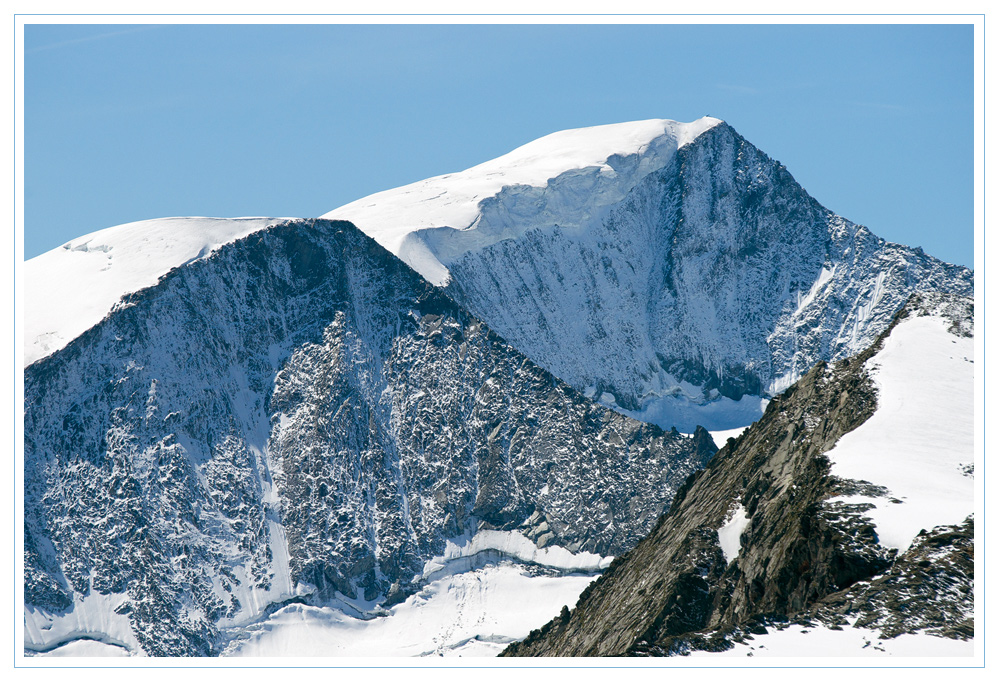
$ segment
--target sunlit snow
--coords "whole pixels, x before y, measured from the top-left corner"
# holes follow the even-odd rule
[[[481,248],[516,235],[476,230],[481,201],[496,196],[503,188],[519,186],[543,187],[556,176],[594,167],[602,174],[614,176],[616,159],[642,153],[639,167],[629,172],[636,180],[665,165],[677,148],[689,143],[702,133],[721,123],[719,119],[704,117],[690,123],[656,119],[560,131],[530,142],[502,156],[460,172],[435,177],[368,196],[326,213],[321,217],[350,221],[435,284],[443,286],[449,279],[447,263],[467,250]],[[437,240],[433,249],[415,234],[432,228],[451,228],[464,234],[451,236],[446,245]]]
[[[199,218],[154,219],[116,226],[82,236],[25,262],[24,267],[24,321],[25,331],[24,366],[57,351],[105,317],[124,294],[134,292],[153,285],[171,269],[193,260],[207,256],[220,246],[284,220],[271,218]]]
[[[926,634],[904,634],[892,639],[880,639],[878,631],[847,627],[838,629],[822,626],[806,627],[792,624],[781,630],[770,627],[766,635],[747,636],[747,643],[734,643],[732,649],[721,652],[692,651],[691,657],[819,657],[971,657],[974,653],[974,642],[938,637]]]
[[[32,653],[37,656],[54,657],[126,657],[131,656],[129,650],[119,646],[105,643],[99,641],[83,638],[69,642],[42,653]]]
[[[86,597],[77,597],[72,609],[63,614],[52,614],[30,605],[24,608],[25,649],[38,650],[54,656],[73,656],[84,654],[106,656],[106,652],[115,650],[142,654],[142,649],[132,631],[128,617],[114,611],[128,598],[123,594],[109,595],[91,591]],[[56,646],[73,641],[81,641],[81,645],[70,648]]]
[[[514,531],[480,530],[473,537],[446,541],[446,547],[443,555],[432,559],[424,565],[423,579],[432,579],[444,571],[452,570],[460,561],[490,553],[541,566],[567,571],[598,572],[608,567],[613,559],[588,552],[573,553],[559,546],[540,548],[532,541],[519,532]]]
[[[875,521],[880,544],[905,551],[920,530],[960,523],[974,511],[974,490],[971,469],[974,459],[974,339],[958,337],[946,331],[950,322],[940,317],[920,317],[902,321],[892,332],[882,348],[867,364],[879,390],[876,413],[857,429],[844,436],[827,455],[832,462],[832,474],[839,477],[862,480],[888,488],[889,496],[873,498],[854,496],[840,500],[872,503],[876,508],[865,513]]]
[[[727,563],[731,562],[738,556],[741,546],[740,538],[749,523],[749,519],[742,504],[738,504],[727,517],[723,525],[718,531],[719,542]]]
[[[510,642],[524,638],[532,630],[545,624],[565,606],[572,607],[585,587],[594,580],[595,576],[576,574],[557,576],[534,573],[522,564],[502,563],[467,572],[449,575],[432,582],[416,595],[389,609],[387,615],[366,619],[350,615],[348,609],[320,608],[296,604],[281,609],[260,625],[248,630],[246,637],[233,643],[226,654],[232,656],[281,656],[304,657],[346,656],[369,657],[406,656],[495,656]]]
[[[746,427],[740,427],[733,429],[709,431],[715,444],[720,448],[724,446],[729,438],[737,438],[749,428],[748,426]]]

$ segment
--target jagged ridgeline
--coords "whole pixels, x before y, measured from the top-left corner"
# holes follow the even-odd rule
[[[685,654],[693,650],[723,651],[750,634],[763,635],[771,627],[868,628],[886,639],[915,632],[962,640],[973,638],[973,520],[964,510],[972,510],[971,460],[974,456],[971,433],[931,457],[944,463],[941,470],[962,482],[957,499],[966,503],[952,509],[942,497],[930,507],[870,481],[837,476],[835,444],[870,420],[878,408],[882,390],[871,374],[879,369],[876,356],[896,328],[916,320],[920,334],[898,342],[881,362],[887,364],[921,344],[928,330],[951,360],[924,358],[921,369],[961,368],[962,379],[945,378],[967,395],[971,409],[972,384],[971,354],[972,302],[969,298],[931,293],[914,296],[875,343],[862,354],[831,364],[821,362],[769,405],[763,417],[736,440],[730,439],[703,470],[692,475],[675,497],[671,510],[633,550],[615,560],[604,574],[583,592],[576,606],[505,650],[503,656],[627,656]],[[933,508],[940,525],[920,526],[896,549],[879,536],[891,534],[874,520],[905,526],[907,505]],[[892,458],[903,467],[926,468],[915,453],[866,452],[869,459]],[[931,372],[921,378],[921,390],[932,393],[941,389],[940,377]],[[872,513],[879,503],[903,515],[894,517]],[[918,473],[922,488],[937,475],[931,470]],[[887,410],[897,414],[906,407],[897,399]],[[955,401],[960,394],[941,392]],[[917,318],[937,319],[925,325]]]
[[[485,529],[520,530],[539,544],[606,555],[623,553],[648,531],[690,473],[702,466],[716,449],[703,431],[693,439],[638,422],[594,404],[526,358],[348,222],[297,220],[254,233],[169,272],[156,285],[128,295],[106,318],[57,352],[25,369],[25,610],[107,625],[125,645],[152,655],[201,655],[218,653],[225,629],[249,622],[288,598],[322,601],[338,592],[351,597],[396,600],[412,589],[427,560],[443,552],[446,540]]]

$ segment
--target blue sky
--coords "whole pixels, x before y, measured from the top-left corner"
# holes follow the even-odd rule
[[[706,114],[722,118],[763,151],[784,163],[806,190],[828,208],[890,240],[916,246],[946,261],[973,266],[973,30],[971,25],[556,25],[552,26],[264,25],[25,25],[25,259],[47,251],[78,235],[134,220],[179,215],[242,216],[315,216],[373,192],[472,166],[555,130],[649,118],[692,120]]]

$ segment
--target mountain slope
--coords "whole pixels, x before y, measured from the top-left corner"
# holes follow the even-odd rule
[[[539,211],[564,225],[586,223],[593,208],[619,201],[640,178],[668,162],[679,148],[721,121],[705,117],[689,124],[666,120],[652,120],[556,132],[522,146],[505,155],[458,173],[435,177],[365,197],[327,213],[322,217],[363,222],[365,231],[437,286],[445,286],[450,279],[449,265],[462,254],[519,236],[536,226],[530,222]],[[575,196],[550,206],[552,197],[539,194],[554,178],[572,177]],[[508,198],[514,199],[514,206],[504,206],[513,219],[505,222],[483,221],[483,203],[505,203]]]
[[[209,255],[221,246],[285,220],[274,218],[242,218],[230,219],[191,217],[154,219],[112,227],[82,236],[25,262],[24,275],[25,344],[24,359],[25,366],[60,349],[106,316],[123,295],[151,286],[173,268]]]
[[[403,600],[449,558],[486,551],[569,569],[599,570],[602,555],[623,553],[648,530],[686,476],[705,462],[715,448],[704,431],[693,439],[636,422],[594,404],[535,365],[354,227],[342,222],[297,220],[266,225],[166,272],[153,286],[126,294],[104,319],[52,354],[25,368],[25,647],[42,651],[82,637],[149,655],[218,654],[231,636],[289,600],[322,603],[338,596],[378,602]],[[235,235],[246,226],[238,223],[222,230]],[[121,255],[121,242],[106,245]]]
[[[973,386],[971,300],[928,294],[914,298],[898,316],[896,324],[866,352],[833,365],[821,363],[769,405],[761,420],[718,452],[706,469],[692,476],[652,532],[584,592],[576,606],[503,653],[507,656],[593,656],[684,653],[693,650],[726,650],[735,642],[767,633],[767,626],[853,626],[875,630],[883,639],[921,631],[963,640],[972,637],[972,590],[973,432],[970,421]],[[954,435],[950,438],[914,446],[902,425]],[[930,415],[910,385],[918,381],[923,393],[943,399]],[[896,421],[897,431],[872,442],[869,437],[883,428],[886,419]],[[863,449],[865,464],[859,467],[854,454]]]
[[[972,271],[943,263],[917,250],[889,243],[823,208],[783,168],[716,118],[687,123],[647,121],[556,133],[473,169],[373,195],[325,214],[350,220],[437,284],[536,362],[576,388],[639,419],[692,431],[697,422],[715,430],[741,426],[759,417],[760,403],[749,397],[778,394],[819,360],[836,360],[860,352],[876,338],[913,291],[940,290],[971,294]]]

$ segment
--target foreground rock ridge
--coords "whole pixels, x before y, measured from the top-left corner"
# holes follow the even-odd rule
[[[771,402],[761,420],[721,448],[705,469],[692,475],[675,497],[670,511],[632,551],[616,559],[605,573],[585,590],[576,605],[503,652],[503,656],[621,656],[685,654],[693,650],[725,650],[744,638],[793,624],[839,628],[850,625],[878,630],[884,639],[918,631],[961,640],[973,638],[973,519],[922,531],[901,554],[880,544],[873,522],[864,513],[874,506],[849,499],[851,495],[884,496],[891,494],[870,482],[832,477],[827,455],[842,436],[862,425],[875,411],[880,398],[865,366],[900,321],[933,314],[951,322],[948,332],[960,338],[972,335],[972,299],[934,294],[914,297],[870,348],[858,355],[832,364],[818,363],[799,381]],[[736,550],[723,548],[724,531],[737,516],[743,521],[736,531]]]
[[[532,184],[509,184],[484,196],[467,196],[466,185],[481,172],[497,173],[507,156],[452,176],[431,179],[437,196],[425,197],[418,184],[372,196],[327,214],[347,217],[430,278],[439,264],[448,271],[440,280],[454,298],[536,362],[581,391],[644,420],[691,431],[698,419],[689,409],[727,399],[778,394],[820,360],[834,361],[859,353],[873,342],[913,291],[944,291],[972,295],[972,271],[941,262],[917,249],[890,243],[819,205],[785,169],[724,123],[714,120],[683,136],[675,123],[643,147],[633,147],[586,168],[572,168]],[[605,135],[599,127],[568,132],[574,145]],[[470,203],[471,218],[451,205]],[[513,152],[509,164],[528,164]],[[380,208],[389,200],[395,211],[390,215]],[[404,231],[406,215],[412,215],[412,230]],[[449,218],[468,220],[469,224],[447,224]],[[714,429],[742,426],[718,423]],[[637,131],[651,122],[635,122]]]
[[[595,558],[623,553],[647,532],[689,474],[703,466],[716,449],[704,430],[691,438],[643,424],[595,404],[527,359],[481,322],[347,222],[293,219],[250,234],[165,274],[155,286],[127,295],[103,321],[25,371],[25,619],[28,650],[48,650],[76,638],[91,638],[149,655],[217,655],[234,632],[289,601],[323,602],[337,595],[383,603],[397,601],[419,586],[427,563],[442,554],[449,539],[459,543],[484,529],[524,535],[537,546]]]

